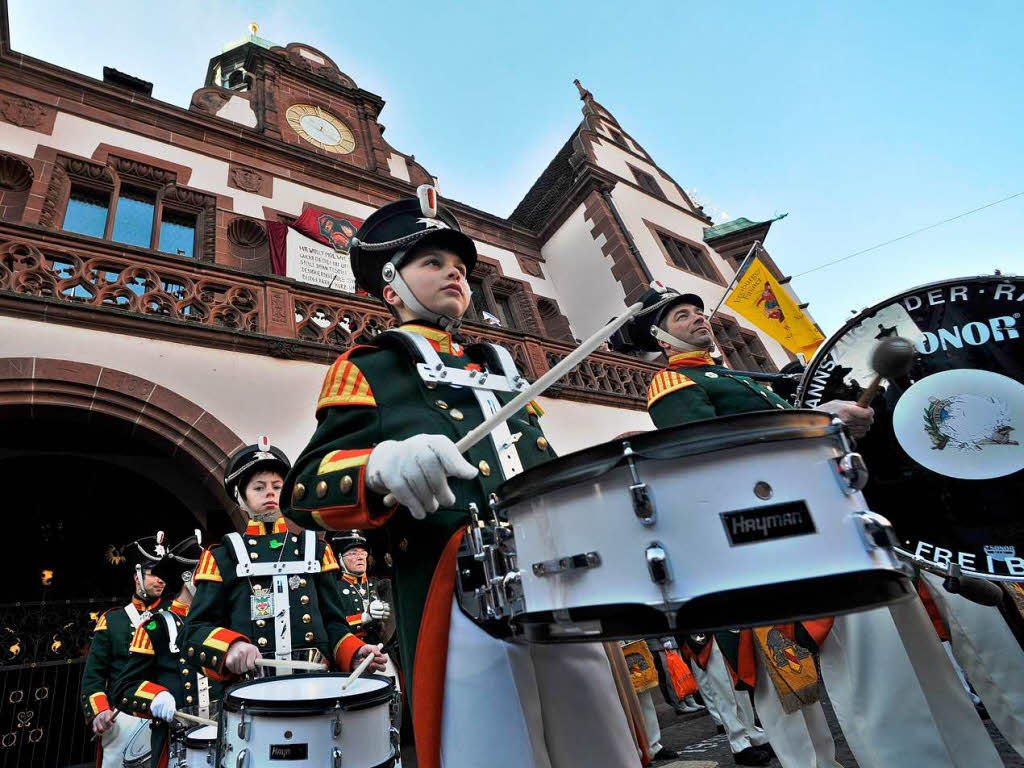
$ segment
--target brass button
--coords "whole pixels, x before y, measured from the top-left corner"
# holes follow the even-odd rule
[[[249,538],[248,543],[250,546],[254,546],[258,543],[256,539]]]
[[[188,676],[189,674],[189,670],[187,669],[182,669],[181,672],[183,676]]]
[[[260,647],[265,647],[267,644],[267,638],[263,637],[259,637],[261,638],[258,638],[257,643]]]
[[[453,409],[449,412],[452,418],[457,421],[462,421],[464,418],[464,414],[458,409]]]
[[[304,636],[306,642],[311,642],[313,641],[315,637],[313,632],[307,632]]]
[[[777,409],[781,409],[785,410],[786,408],[786,406],[782,404],[776,404]]]
[[[328,483],[324,480],[320,480],[315,487],[315,491],[317,498],[321,499],[325,497],[327,493],[328,487]]]
[[[293,542],[298,542],[298,540],[297,536],[292,535],[294,536],[291,537]]]
[[[201,652],[200,655],[200,659],[201,661],[205,661],[206,660],[206,656],[205,652]]]
[[[293,550],[293,551],[295,555],[299,555],[300,554],[300,550],[297,548]]]
[[[126,697],[122,699],[122,704],[127,704],[128,702],[128,697],[127,699]]]
[[[489,464],[485,460],[481,460],[478,465],[479,472],[485,477],[487,477],[492,473]]]
[[[347,494],[352,490],[353,486],[353,478],[349,475],[345,475],[340,482],[340,489],[343,494]]]
[[[305,605],[309,603],[309,596],[307,595],[302,595],[300,598],[300,604]]]
[[[265,626],[266,622],[264,619],[259,619],[255,622],[257,627],[261,628]]]
[[[307,580],[304,578],[300,578],[299,582],[299,586],[304,588],[307,584]]]
[[[398,543],[398,548],[403,552],[407,551],[408,547],[408,541],[406,538],[402,538]]]
[[[193,657],[195,652],[194,647],[190,647],[188,650],[188,655],[189,657]]]
[[[259,554],[256,552],[250,552],[250,555],[249,555],[252,560],[256,560],[259,558]]]
[[[445,401],[439,399],[435,403],[435,405],[439,408],[443,410],[447,410],[449,406],[448,405]]]
[[[186,697],[186,704],[192,704],[193,702],[193,697],[190,695]]]
[[[306,493],[306,489],[303,483],[296,483],[293,490],[293,498],[298,501],[302,500]]]
[[[186,690],[190,690],[192,686],[191,682],[187,680],[184,684],[184,689]]]
[[[215,667],[217,663],[217,656],[213,655],[210,660],[211,664]]]
[[[302,622],[306,624],[310,624],[312,619],[310,614],[304,614],[302,617]]]
[[[179,659],[179,663],[184,664],[182,665],[186,664],[186,660],[183,656]]]
[[[536,443],[537,448],[541,451],[546,451],[549,445],[549,444],[545,437],[542,436],[537,438]]]

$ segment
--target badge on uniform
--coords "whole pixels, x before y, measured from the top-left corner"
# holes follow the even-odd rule
[[[301,581],[300,577],[296,575],[289,576],[288,583],[290,590],[295,590],[299,588]]]
[[[270,589],[258,586],[253,586],[253,593],[251,597],[251,619],[253,620],[273,618],[274,599]]]

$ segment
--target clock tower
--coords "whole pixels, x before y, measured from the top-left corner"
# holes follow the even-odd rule
[[[249,36],[225,46],[225,51],[211,59],[204,87],[194,94],[191,107],[233,120],[271,139],[279,140],[328,163],[341,163],[370,173],[397,178],[413,186],[434,181],[431,175],[410,156],[397,151],[383,139],[384,128],[377,120],[385,102],[379,96],[360,88],[323,52],[299,42],[281,46],[257,36],[257,27],[251,24]]]

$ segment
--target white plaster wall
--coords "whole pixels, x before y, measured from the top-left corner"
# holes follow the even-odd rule
[[[0,123],[0,145],[9,151],[32,157],[39,145],[54,147],[80,156],[91,157],[101,143],[131,150],[185,166],[193,170],[187,186],[233,198],[233,212],[259,219],[264,219],[264,205],[296,216],[300,214],[305,203],[349,214],[364,219],[374,212],[374,207],[279,177],[274,179],[272,197],[261,196],[228,186],[229,163],[184,148],[90,121],[58,111],[52,136],[20,128],[7,123]],[[547,281],[524,273],[511,252],[485,243],[477,242],[480,252],[501,262],[505,275],[528,282],[543,295],[551,295],[554,289]],[[399,157],[406,181],[409,177],[404,159]],[[237,155],[236,162],[246,164],[247,156]],[[246,99],[236,98],[248,106]]]
[[[391,175],[408,183],[411,179],[405,158],[392,152],[388,159],[389,171]]]
[[[251,103],[248,99],[236,95],[231,97],[221,108],[216,114],[219,117],[224,118],[251,128],[255,128],[257,124],[257,119]]]
[[[282,360],[264,356],[207,348],[126,335],[0,316],[0,357],[44,357],[88,363],[135,375],[163,386],[196,403],[235,432],[244,441],[251,442],[264,433],[294,461],[316,429],[314,409],[327,366],[311,362]],[[653,428],[646,413],[551,398],[539,398],[545,413],[542,424],[557,452],[563,454],[608,440],[623,431]]]
[[[599,140],[592,143],[597,163],[603,168],[634,184],[637,180],[628,166],[631,165],[650,174],[655,179],[666,196],[668,200],[688,210],[692,209],[675,185],[662,178],[660,171],[650,164],[640,158],[625,151],[616,144],[610,141]]]
[[[612,198],[654,279],[680,291],[695,293],[703,298],[709,311],[725,293],[725,287],[707,280],[667,263],[660,246],[650,228],[644,223],[644,219],[698,243],[703,243],[704,223],[633,187],[619,184],[612,190]],[[744,328],[758,335],[772,359],[780,368],[789,362],[788,354],[779,343],[753,326],[750,322],[724,306],[718,311],[734,319]],[[728,284],[735,273],[732,267],[710,247],[705,246],[712,260]]]
[[[595,241],[590,232],[591,224],[584,217],[584,206],[580,205],[542,247],[546,271],[556,291],[554,296],[577,338],[585,339],[624,309],[624,290],[611,274],[612,261],[601,252],[604,236]]]

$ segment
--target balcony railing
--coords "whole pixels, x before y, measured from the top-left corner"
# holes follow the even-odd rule
[[[69,233],[0,222],[0,300],[0,313],[31,314],[31,308],[17,298],[34,296],[39,306],[62,305],[73,311],[59,315],[74,323],[83,311],[94,326],[112,326],[112,330],[146,333],[139,326],[117,329],[125,317],[152,321],[153,334],[189,343],[222,346],[224,332],[245,339],[245,350],[287,357],[328,361],[354,344],[367,342],[394,322],[387,311],[376,300],[310,286],[275,276],[258,275]],[[596,352],[549,390],[548,395],[635,409],[645,407],[647,386],[657,367],[612,352]],[[463,333],[468,343],[487,340],[509,348],[522,372],[531,380],[540,376],[574,349],[570,344],[492,326],[467,324]],[[59,313],[45,312],[50,321]]]

